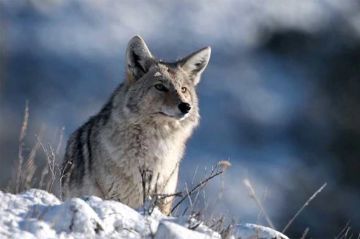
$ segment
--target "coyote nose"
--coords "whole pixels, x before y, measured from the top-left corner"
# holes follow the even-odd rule
[[[183,102],[179,104],[178,107],[183,114],[185,114],[189,112],[191,108],[190,104]]]

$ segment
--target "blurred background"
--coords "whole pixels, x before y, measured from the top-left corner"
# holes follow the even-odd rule
[[[142,36],[155,56],[167,60],[174,60],[208,44],[212,46],[212,56],[198,89],[202,119],[201,124],[188,144],[186,156],[182,162],[180,188],[187,182],[191,181],[196,167],[200,175],[220,160],[229,160],[233,165],[220,180],[215,180],[207,186],[206,197],[210,200],[222,196],[221,200],[216,200],[207,208],[212,214],[225,215],[228,220],[266,224],[262,216],[258,217],[259,210],[242,182],[246,178],[250,179],[277,229],[281,230],[300,207],[326,181],[327,186],[298,217],[286,233],[292,238],[299,238],[307,226],[311,238],[334,238],[349,222],[355,237],[360,231],[360,5],[359,1],[315,0],[252,0],[176,1],[154,0],[117,1],[77,0],[0,0],[0,184],[3,189],[8,183],[18,156],[18,142],[25,102],[29,100],[30,116],[25,151],[30,149],[36,140],[35,136],[42,127],[49,140],[64,126],[64,142],[69,134],[100,109],[115,88],[124,78],[124,55],[128,40],[137,33]]]

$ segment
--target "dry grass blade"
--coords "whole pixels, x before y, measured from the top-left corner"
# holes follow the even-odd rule
[[[303,205],[295,214],[289,221],[282,231],[282,233],[285,233],[286,231],[290,226],[293,222],[300,214],[309,204],[312,200],[316,198],[316,197],[327,185],[327,183],[325,183],[309,198]]]
[[[309,231],[309,230],[308,226],[304,231],[300,239],[305,239]]]
[[[233,223],[235,222],[231,223],[226,227],[222,230],[220,232],[221,238],[225,239],[229,239],[232,238],[232,233],[235,223]]]
[[[41,177],[39,183],[39,188],[44,189],[50,192],[53,192],[54,188],[54,182],[55,184],[57,178],[61,176],[60,171],[61,173],[61,170],[59,164],[58,165],[56,154],[52,146],[49,144],[45,146],[41,141],[41,139],[37,136],[36,138],[45,156],[46,161],[46,165],[43,169],[41,173]]]
[[[347,239],[345,238],[350,238],[348,239],[352,238],[351,227],[349,226],[346,230],[344,236],[341,238]],[[351,233],[351,235],[348,234]]]
[[[337,239],[341,238],[344,233],[346,230],[350,225],[350,221],[351,223],[350,219],[349,222],[348,220],[345,226],[344,226],[335,238],[336,239]]]
[[[49,144],[49,155],[48,160],[51,160],[49,161],[48,162],[48,166],[50,170],[51,173],[50,176],[51,177],[49,181],[48,179],[48,183],[46,189],[47,191],[52,192],[53,190],[53,186],[55,182],[57,173],[56,172],[56,156],[52,147]]]
[[[29,149],[26,147],[25,142],[29,126],[29,104],[27,100],[25,104],[24,114],[19,136],[18,159],[16,162],[16,171],[13,172],[12,177],[7,187],[7,191],[11,192],[16,194],[24,190],[34,187],[46,190],[52,193],[56,193],[54,186],[56,181],[58,181],[59,175],[62,176],[60,167],[59,166],[58,157],[61,150],[64,133],[64,127],[62,127],[58,138],[59,140],[55,151],[51,144],[43,145],[41,140],[44,129],[42,126],[40,129],[39,135],[35,135],[36,141],[34,145]],[[39,149],[42,149],[45,155],[46,163],[44,167],[43,164],[38,164],[37,159],[39,156]],[[40,176],[36,171],[41,170]],[[41,166],[39,170],[39,165]]]
[[[37,141],[41,147],[43,152],[44,152],[47,162],[47,164],[43,169],[41,173],[41,179],[40,177],[39,187],[41,188],[45,188],[44,183],[46,178],[49,173],[49,169],[50,163],[49,154],[47,148],[44,146],[39,137],[36,137]]]
[[[33,182],[33,178],[37,167],[36,166],[35,159],[37,152],[38,151],[40,147],[40,143],[38,142],[36,142],[34,146],[32,148],[29,155],[27,160],[24,166],[22,179],[24,180],[24,185],[25,189],[27,189],[31,187]]]
[[[273,229],[275,229],[275,228],[269,216],[263,206],[260,200],[256,194],[254,189],[249,179],[244,179],[243,184],[247,187],[249,191],[250,197],[252,197],[263,214],[264,215],[267,222],[269,226]]]
[[[65,127],[62,127],[60,130],[59,140],[56,148],[55,154],[58,155],[60,154],[61,146],[62,148],[63,139],[64,135]]]
[[[186,194],[188,197],[191,209],[193,207],[193,203],[189,193],[189,189],[187,185],[187,183],[185,183],[185,186]]]
[[[197,165],[194,172],[191,182],[191,184],[193,184],[199,168],[199,166]]]
[[[150,188],[150,184],[152,177],[152,171],[143,167],[139,167],[138,170],[139,170],[142,182],[142,189],[143,203],[144,205],[146,201],[148,196],[150,196],[149,193]]]
[[[265,202],[268,194],[268,190],[266,187],[262,195],[261,200],[263,202]],[[257,216],[256,223],[258,224],[260,223],[260,219],[263,214],[261,210],[259,210],[259,212]]]
[[[216,218],[216,217],[211,216],[208,218],[210,218],[208,222],[205,222],[207,226],[215,231],[219,232],[223,230],[225,226],[225,217],[224,215],[220,215],[222,216]]]
[[[18,165],[16,173],[16,181],[15,192],[18,193],[19,193],[21,186],[22,167],[23,165],[24,159],[23,155],[24,141],[26,134],[28,126],[29,114],[29,106],[28,101],[26,101],[25,106],[24,112],[24,116],[21,129],[20,132],[19,141],[18,160]]]

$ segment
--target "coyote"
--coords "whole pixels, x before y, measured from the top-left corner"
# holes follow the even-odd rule
[[[142,172],[151,172],[148,182],[147,191],[149,195],[160,194],[175,194],[178,178],[179,164],[184,152],[186,142],[199,122],[199,116],[198,101],[195,89],[200,80],[200,76],[209,62],[211,51],[210,47],[203,48],[175,62],[169,63],[157,59],[152,55],[144,41],[140,36],[135,36],[129,41],[126,52],[126,80],[117,88],[98,114],[92,117],[71,135],[68,141],[62,167],[63,172],[62,183],[62,193],[65,198],[70,197],[88,195],[94,195],[107,199],[116,200],[135,208],[140,207],[143,202],[145,192],[143,182]],[[158,205],[161,211],[166,214],[170,213],[172,201],[171,197],[167,197]]]

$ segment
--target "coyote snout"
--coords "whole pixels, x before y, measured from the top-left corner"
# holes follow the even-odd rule
[[[188,113],[190,112],[191,108],[190,104],[182,101],[182,100],[179,96],[178,98],[178,93],[173,94],[175,95],[175,99],[168,99],[166,104],[163,105],[160,113],[166,116],[175,118],[176,119],[182,120],[186,118]],[[171,98],[171,96],[167,96],[170,98]]]
[[[142,206],[144,193],[141,174],[138,169],[143,169],[147,172],[151,172],[152,176],[149,180],[147,192],[151,195],[160,194],[173,194],[176,190],[178,175],[179,164],[184,152],[186,142],[193,130],[198,124],[199,118],[198,101],[195,87],[199,83],[201,74],[207,66],[211,51],[209,47],[201,49],[175,62],[170,63],[158,60],[151,53],[142,38],[135,36],[129,42],[126,53],[126,80],[118,87],[98,114],[90,118],[87,122],[71,135],[67,145],[63,166],[64,176],[62,180],[64,196],[96,195],[108,199],[118,200],[132,207]],[[170,213],[172,198],[168,196],[159,206],[164,213]]]
[[[183,112],[184,116],[186,114],[190,111],[191,107],[189,103],[181,102],[178,106],[178,107],[182,114]]]

